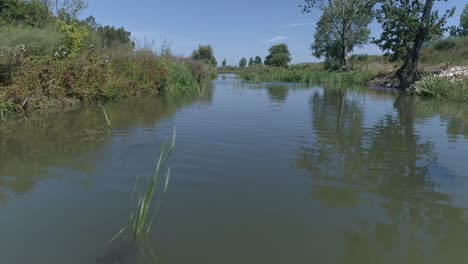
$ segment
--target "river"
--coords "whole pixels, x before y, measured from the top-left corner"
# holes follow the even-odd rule
[[[167,96],[122,100],[106,104],[105,108],[112,121],[112,131],[106,128],[102,108],[91,106],[72,111],[34,115],[14,121],[0,121],[0,264],[90,264],[112,253],[112,246],[105,245],[126,223],[131,203],[131,194],[136,178],[149,176],[153,171],[161,142],[172,135],[173,127],[177,129],[176,149],[168,163],[172,169],[169,186],[155,220],[149,241],[161,264],[309,263],[390,264],[467,263],[468,249],[468,106],[401,96],[396,91],[310,86],[288,83],[249,84],[241,82],[233,75],[221,75],[208,88],[204,96]]]

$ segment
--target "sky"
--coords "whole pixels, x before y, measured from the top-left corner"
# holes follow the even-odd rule
[[[88,0],[88,8],[81,13],[82,18],[93,15],[98,23],[105,25],[123,26],[127,30],[131,32],[139,47],[149,43],[157,51],[165,39],[172,44],[172,49],[176,55],[188,56],[200,45],[211,44],[219,64],[223,59],[227,60],[228,65],[237,65],[242,56],[248,58],[258,56],[265,58],[268,54],[268,48],[274,44],[283,43],[288,44],[292,57],[292,63],[315,62],[320,60],[311,55],[310,46],[312,42],[316,23],[321,14],[318,10],[310,14],[302,14],[299,7],[301,0],[204,0]],[[448,3],[438,2],[435,8],[444,10],[456,5],[457,10],[454,17],[449,20],[448,25],[458,25],[461,12],[468,0],[448,0]],[[380,50],[375,45],[367,45],[354,51],[358,53],[381,54]],[[374,21],[371,27],[372,36],[378,36],[381,32],[379,24]]]

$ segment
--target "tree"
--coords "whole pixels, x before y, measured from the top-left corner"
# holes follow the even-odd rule
[[[266,57],[265,61],[265,65],[270,66],[283,67],[287,68],[289,63],[290,63],[291,59],[290,53],[287,45],[285,44],[279,44],[272,46],[269,50],[270,54]]]
[[[131,38],[131,33],[127,31],[123,27],[119,28],[115,28],[114,26],[97,26],[96,30],[101,40],[101,44],[103,48],[110,48],[120,46],[126,46],[133,50],[135,44]]]
[[[262,58],[260,56],[256,56],[254,60],[254,64],[257,65],[261,65],[262,63]]]
[[[222,62],[222,66],[223,68],[227,66],[227,63],[225,58]]]
[[[191,58],[194,60],[199,61],[201,61],[212,66],[216,66],[217,64],[216,58],[214,56],[213,50],[211,46],[209,45],[205,45],[207,46],[200,45],[198,49],[198,50],[193,51]]]
[[[468,2],[465,6],[460,19],[460,35],[463,36],[468,36]]]
[[[381,36],[373,41],[394,60],[401,60],[405,63],[398,69],[396,74],[400,82],[400,88],[406,89],[416,82],[419,77],[417,67],[419,62],[421,49],[426,42],[434,38],[441,36],[446,29],[444,27],[448,18],[454,14],[454,9],[446,10],[444,14],[440,15],[438,11],[433,11],[434,1],[445,1],[447,0],[386,0],[382,2],[381,10],[378,11],[377,18],[383,29]]]
[[[452,27],[451,30],[450,34],[453,36],[468,36],[468,2],[465,6],[460,19],[460,23],[459,27]]]
[[[40,28],[43,28],[49,26],[53,20],[52,14],[44,3],[38,0],[27,1],[7,0],[0,0],[0,26],[4,24],[9,25],[22,25]]]
[[[315,40],[311,47],[314,55],[318,58],[324,57],[331,58],[335,56],[339,58],[341,64],[347,72],[349,68],[348,53],[352,51],[355,47],[360,46],[367,43],[369,39],[370,31],[368,27],[374,16],[373,8],[375,4],[376,0],[304,0],[303,9],[303,13],[310,13],[312,10],[317,9],[323,12],[317,24],[314,36]],[[339,45],[340,50],[340,54],[332,54],[333,49]]]
[[[240,68],[244,68],[247,64],[247,62],[246,57],[245,59],[244,57],[240,60],[239,65]]]
[[[255,65],[254,64],[253,58],[251,57],[250,57],[248,65],[251,66]]]

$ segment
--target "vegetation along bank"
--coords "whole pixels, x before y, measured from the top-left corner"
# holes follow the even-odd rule
[[[77,15],[86,7],[86,3],[81,0],[66,1],[53,6],[47,5],[47,1],[31,1],[1,0],[0,5],[0,109],[2,116],[12,112],[59,109],[91,102],[100,102],[111,99],[124,97],[156,94],[161,92],[176,93],[197,92],[216,74],[212,62],[213,55],[211,47],[200,47],[196,57],[190,58],[173,56],[169,43],[165,42],[157,55],[152,44],[147,43],[137,49],[130,32],[124,29],[98,24],[92,16],[80,20]]]
[[[304,0],[302,7],[304,14],[318,9],[322,14],[317,24],[311,49],[314,56],[325,61],[320,63],[290,65],[291,57],[287,44],[279,44],[271,47],[263,64],[260,57],[240,60],[238,67],[230,67],[223,63],[220,72],[235,72],[245,80],[254,82],[277,81],[286,81],[322,84],[351,85],[367,85],[400,88],[417,95],[463,101],[468,101],[468,3],[465,7],[460,18],[459,26],[445,27],[447,19],[454,15],[454,8],[441,12],[435,10],[434,5],[437,0],[399,1],[382,1],[378,6],[374,0],[349,0],[345,1],[333,0]],[[374,43],[382,50],[383,54],[378,56],[351,54],[355,48]],[[379,38],[371,38],[370,24],[376,18],[383,30]]]

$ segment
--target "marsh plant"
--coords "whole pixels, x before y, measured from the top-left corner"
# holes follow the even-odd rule
[[[137,246],[145,257],[149,258],[155,261],[156,257],[150,246],[148,236],[153,226],[155,217],[160,207],[162,201],[162,197],[167,191],[170,176],[171,168],[166,165],[175,147],[176,135],[175,128],[171,140],[166,139],[161,146],[159,155],[157,159],[154,173],[141,183],[138,177],[132,191],[131,201],[135,204],[129,213],[127,224],[107,243],[110,244],[120,237],[132,245]],[[138,189],[143,189],[139,194],[136,193]],[[161,193],[157,194],[159,190]]]

